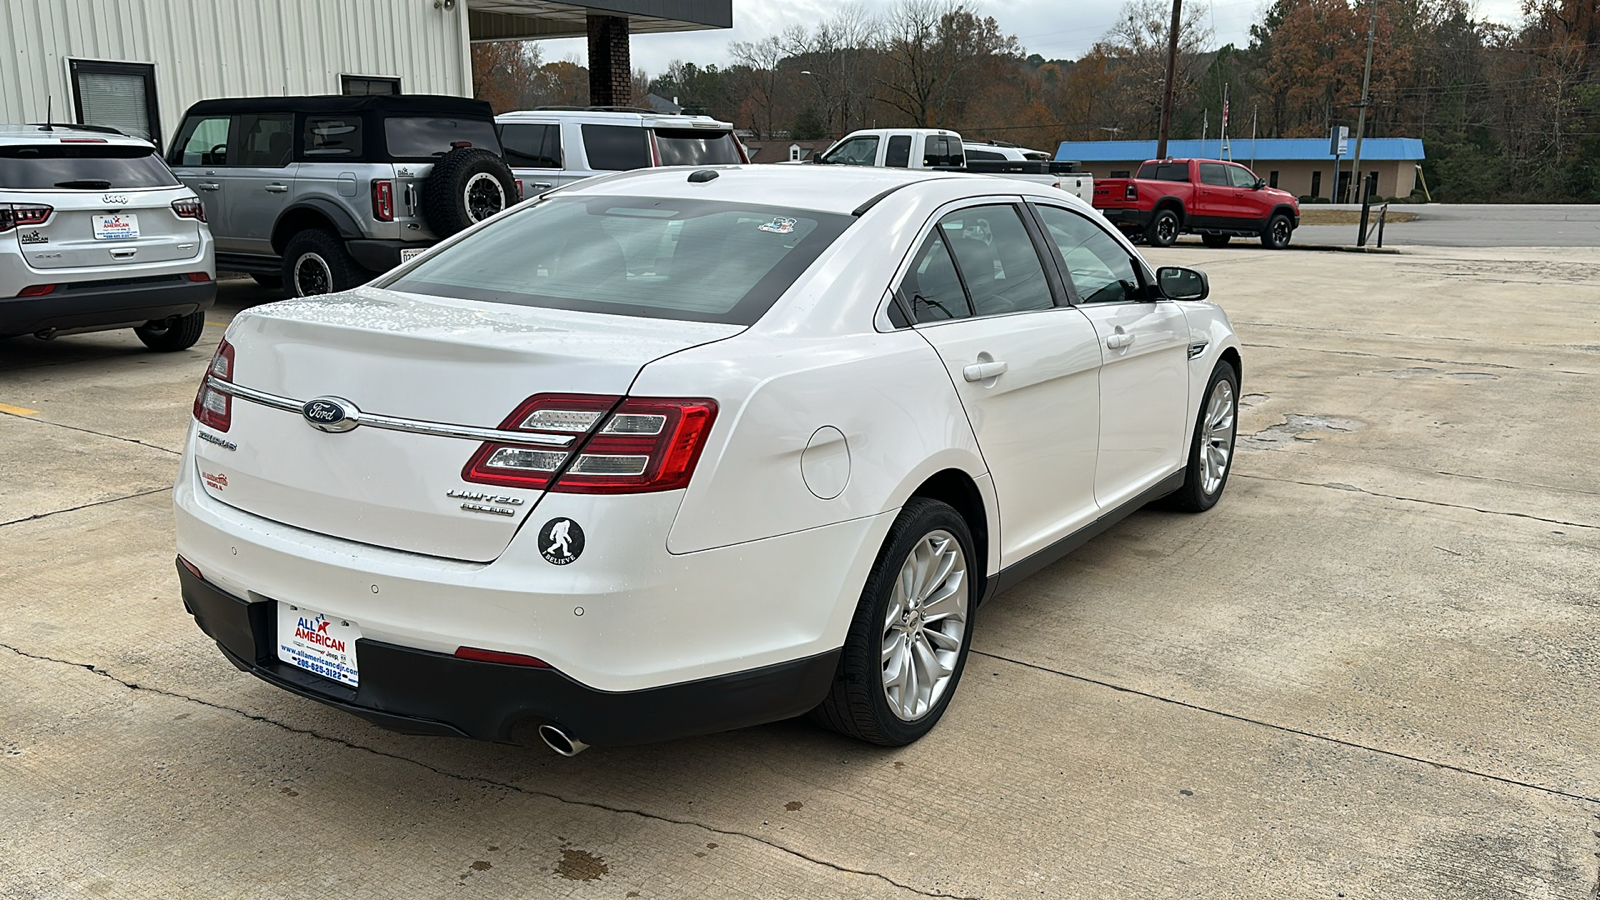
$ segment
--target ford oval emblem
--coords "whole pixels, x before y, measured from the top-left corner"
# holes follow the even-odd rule
[[[320,397],[306,402],[302,408],[302,416],[312,427],[325,432],[334,433],[346,432],[356,427],[359,423],[359,412],[350,401],[334,397]]]

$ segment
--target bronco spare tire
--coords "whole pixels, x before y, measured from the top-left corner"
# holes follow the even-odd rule
[[[462,147],[447,153],[435,164],[422,189],[422,211],[431,229],[441,238],[455,234],[518,202],[517,187],[513,173],[500,157],[487,150]]]

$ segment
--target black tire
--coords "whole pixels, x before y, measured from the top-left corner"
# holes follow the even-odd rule
[[[1226,246],[1230,240],[1231,235],[1220,235],[1206,234],[1201,236],[1203,244],[1207,247],[1214,248],[1220,248]]]
[[[1224,361],[1217,364],[1207,384],[1197,416],[1183,485],[1166,499],[1171,507],[1188,512],[1202,512],[1214,506],[1221,497],[1232,469],[1236,447],[1239,388],[1239,375],[1231,364]],[[1213,403],[1220,390],[1219,385],[1225,386],[1227,407],[1225,431],[1226,439],[1225,447],[1218,448],[1215,443],[1223,438],[1209,429]],[[1216,453],[1219,448],[1224,454],[1220,479],[1209,478],[1206,469],[1207,463],[1204,453]]]
[[[184,316],[175,316],[164,320],[152,321],[134,328],[134,332],[147,347],[155,351],[170,352],[185,350],[195,345],[201,336],[205,325],[205,312],[201,310]]]
[[[284,282],[283,275],[279,274],[252,273],[251,276],[255,282],[262,287],[272,289],[281,288]]]
[[[1290,242],[1294,225],[1289,217],[1281,212],[1270,217],[1267,225],[1261,234],[1261,244],[1268,249],[1279,250],[1286,248]]]
[[[903,746],[920,738],[935,726],[956,690],[970,648],[979,564],[967,523],[956,510],[943,502],[917,497],[905,505],[891,527],[865,585],[828,696],[810,714],[812,720],[826,728],[863,741],[884,746]],[[928,694],[926,707],[906,718],[897,713],[885,682],[886,665],[882,655],[886,640],[900,640],[903,647],[916,647],[920,638],[920,647],[943,652],[934,654],[941,669],[948,667],[947,680]],[[930,550],[929,558],[948,559],[951,538],[958,547],[963,568],[960,578],[940,581],[934,587],[954,587],[947,600],[922,607],[900,604],[897,597],[902,568],[909,564],[913,550]],[[937,606],[950,612],[960,597],[965,602],[960,616],[942,614],[933,622],[923,622],[924,610]],[[891,606],[906,613],[888,622]],[[959,625],[959,636],[948,634]],[[939,640],[926,637],[937,632]],[[917,655],[911,649],[902,656]],[[904,682],[898,690],[905,696]]]
[[[457,148],[443,156],[434,166],[422,188],[422,212],[432,231],[441,238],[455,234],[516,203],[518,199],[515,178],[511,170],[500,157],[486,150],[470,148]]]
[[[1148,244],[1155,247],[1169,247],[1175,242],[1181,231],[1181,221],[1177,213],[1169,207],[1156,211],[1146,229],[1145,236]]]
[[[341,240],[334,233],[321,229],[309,229],[295,234],[287,243],[281,277],[285,294],[290,297],[309,296],[344,291],[366,282],[372,275],[355,262]]]

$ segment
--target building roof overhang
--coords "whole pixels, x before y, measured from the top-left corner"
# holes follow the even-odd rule
[[[473,42],[580,37],[587,35],[587,18],[590,14],[626,17],[632,34],[675,32],[732,27],[732,0],[591,0],[581,3],[546,0],[464,0],[467,5],[470,35]]]

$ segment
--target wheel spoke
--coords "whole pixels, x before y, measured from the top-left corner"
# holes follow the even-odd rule
[[[925,637],[929,642],[930,646],[937,645],[936,649],[954,653],[960,650],[961,640],[942,631],[935,629],[928,629],[923,632]]]

